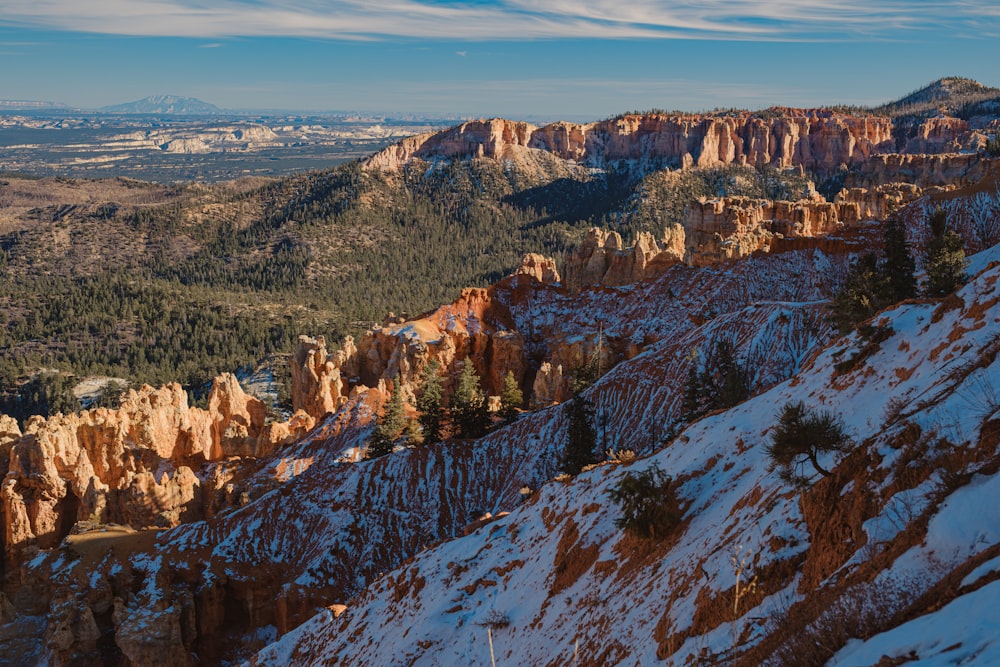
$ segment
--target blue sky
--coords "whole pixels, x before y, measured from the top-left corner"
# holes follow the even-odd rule
[[[713,0],[666,2],[658,0],[475,0],[460,2],[399,0],[0,0],[0,99],[42,99],[91,108],[163,93],[197,97],[226,108],[402,111],[540,119],[594,119],[633,109],[665,108],[696,111],[718,107],[808,106],[829,103],[875,103],[898,97],[944,75],[963,75],[1000,87],[1000,4],[993,0],[926,1],[798,0],[759,1]]]

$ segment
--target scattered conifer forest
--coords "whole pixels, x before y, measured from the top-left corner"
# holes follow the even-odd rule
[[[93,204],[64,204],[42,194],[46,182],[8,174],[1,180],[6,208],[21,211],[15,223],[0,230],[0,411],[24,418],[79,406],[69,393],[74,383],[53,378],[95,375],[122,378],[133,384],[179,381],[196,401],[216,374],[246,367],[271,355],[290,353],[298,334],[323,335],[332,342],[382,321],[388,313],[415,315],[453,299],[463,287],[488,285],[512,271],[526,252],[542,252],[560,260],[595,225],[616,229],[629,241],[641,230],[659,235],[683,216],[685,204],[694,197],[724,195],[795,196],[805,184],[801,175],[738,166],[676,172],[657,172],[642,179],[618,172],[547,180],[486,160],[455,160],[438,165],[414,164],[398,175],[363,170],[359,162],[273,181],[161,186],[123,179],[108,182],[58,179],[60,187],[86,191]],[[38,399],[37,383],[53,385]]]

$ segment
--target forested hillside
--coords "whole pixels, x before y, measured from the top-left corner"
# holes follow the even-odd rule
[[[797,174],[732,166],[644,176],[610,173],[593,174],[553,163],[549,172],[517,170],[490,159],[454,160],[434,165],[416,165],[397,175],[362,169],[360,163],[267,183],[252,181],[218,185],[161,186],[130,181],[29,180],[7,176],[0,186],[6,214],[0,227],[0,347],[6,351],[0,364],[1,411],[25,418],[78,406],[66,393],[74,383],[59,374],[110,376],[136,384],[178,381],[199,397],[216,374],[252,365],[274,353],[289,353],[299,333],[325,334],[332,341],[382,321],[389,312],[417,314],[454,297],[463,287],[488,285],[516,268],[525,252],[544,252],[560,261],[593,224],[618,229],[628,240],[641,230],[657,234],[680,221],[691,198],[724,194],[792,197],[802,190],[803,181]]]

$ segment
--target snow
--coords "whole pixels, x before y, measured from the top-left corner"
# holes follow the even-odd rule
[[[988,476],[977,475],[969,483],[953,492],[940,506],[929,523],[925,544],[909,551],[897,560],[895,567],[899,569],[910,567],[922,569],[920,561],[932,557],[954,563],[959,563],[978,554],[990,546],[1000,544],[1000,474]]]
[[[1000,268],[995,265],[958,293],[966,306],[935,315],[937,302],[909,302],[879,316],[878,323],[895,331],[862,362],[842,374],[831,373],[834,363],[852,357],[869,343],[854,334],[816,351],[817,339],[782,357],[798,374],[735,408],[703,418],[647,458],[628,464],[599,466],[568,481],[529,480],[512,473],[509,491],[516,494],[525,482],[538,490],[520,506],[508,496],[502,503],[471,501],[482,509],[513,507],[511,514],[461,538],[444,542],[368,585],[340,620],[323,613],[260,653],[261,664],[376,663],[389,657],[412,665],[481,664],[488,660],[484,623],[492,611],[506,616],[511,624],[493,633],[498,664],[543,664],[561,656],[568,661],[578,641],[582,659],[612,665],[652,664],[660,659],[655,638],[661,626],[675,634],[689,629],[706,596],[731,596],[735,576],[732,556],[749,552],[744,580],[804,554],[811,542],[796,490],[784,486],[770,470],[765,447],[782,404],[799,399],[839,414],[859,446],[868,439],[888,472],[902,453],[890,446],[907,421],[944,435],[955,423],[968,425],[950,447],[975,440],[984,407],[969,399],[983,383],[998,387],[1000,365],[979,356],[998,332],[996,306],[987,311],[988,326],[970,326],[977,316],[968,306],[991,299]],[[925,540],[897,559],[876,578],[886,584],[923,576],[924,585],[1000,542],[1000,476],[977,475],[942,501],[928,524]],[[652,345],[629,363],[617,366],[588,391],[595,407],[611,415],[610,431],[626,437],[608,444],[642,450],[643,426],[670,413],[669,391],[655,385],[666,364],[674,364],[692,348],[695,328]],[[614,523],[617,513],[606,493],[623,475],[655,464],[678,480],[684,524],[664,558],[644,560],[632,552]],[[925,634],[919,618],[895,631],[847,646],[830,664],[873,664],[887,650],[903,656],[913,649],[929,664],[954,664],[953,659],[997,658],[995,622],[980,618],[965,629],[952,620]],[[732,649],[734,633],[745,632],[751,643],[763,633],[762,621],[800,599],[798,574],[732,623],[721,623],[672,647],[671,662],[684,665],[701,655],[724,656]],[[892,540],[926,508],[943,481],[939,475],[889,495],[863,527],[871,543]],[[791,301],[781,304],[759,304],[718,316],[701,331],[721,332],[752,319],[749,336],[737,339],[742,355],[757,348],[776,356],[768,343],[782,334],[762,335],[761,330],[815,311]],[[507,432],[489,436],[477,446],[489,448],[515,433],[525,433],[522,463],[527,471],[561,430],[561,410],[554,408],[520,418]],[[556,578],[567,549],[590,554],[587,570],[556,587]],[[979,615],[997,601],[995,583],[948,605],[966,604]],[[862,547],[842,567],[857,567],[873,552]],[[890,471],[870,490],[877,495],[890,488],[894,478]],[[985,268],[1000,255],[996,247],[974,262]],[[458,468],[445,477],[445,488],[466,476]],[[965,637],[962,647],[947,651],[950,634]],[[406,594],[407,582],[425,581],[418,595]],[[888,422],[894,400],[903,403],[899,418]],[[358,628],[369,641],[359,643],[348,638]],[[389,457],[401,461],[413,452],[401,452]],[[629,568],[638,568],[626,577],[615,574]],[[423,483],[435,489],[433,477]]]
[[[959,665],[1000,665],[1000,616],[996,613],[1000,604],[1000,580],[956,599],[936,612],[921,617],[865,641],[853,640],[828,663],[831,667],[866,667],[878,663],[884,656],[890,658],[905,658],[906,667],[945,667]]]
[[[961,583],[961,587],[971,586],[978,582],[981,578],[1000,570],[1000,556],[987,561],[979,566],[965,577]]]

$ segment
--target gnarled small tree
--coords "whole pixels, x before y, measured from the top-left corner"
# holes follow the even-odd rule
[[[767,452],[774,466],[781,469],[779,473],[784,481],[800,486],[807,485],[811,478],[802,471],[808,461],[817,472],[828,477],[830,472],[821,466],[818,460],[819,454],[846,451],[851,443],[839,418],[829,411],[815,411],[807,408],[803,402],[791,402],[783,407],[778,423],[772,432]]]

